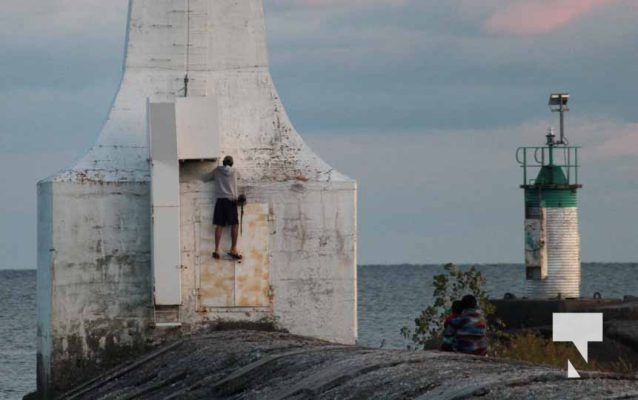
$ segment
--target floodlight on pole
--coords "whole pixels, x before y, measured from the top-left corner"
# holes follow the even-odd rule
[[[560,140],[555,144],[560,144],[564,145],[567,144],[564,133],[564,112],[569,111],[567,104],[570,97],[568,93],[552,93],[550,95],[548,104],[552,112],[560,112]]]

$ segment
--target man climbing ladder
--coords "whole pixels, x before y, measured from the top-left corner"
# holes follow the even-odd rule
[[[232,243],[230,251],[226,253],[234,259],[239,260],[243,258],[237,249],[238,236],[239,232],[239,224],[237,208],[238,197],[237,192],[237,181],[239,177],[238,173],[233,167],[234,162],[232,157],[228,155],[223,158],[223,166],[218,166],[209,174],[203,179],[206,181],[214,180],[215,195],[216,199],[213,220],[215,227],[215,250],[212,255],[215,259],[220,259],[220,252],[219,248],[224,226],[231,226],[231,237]],[[246,198],[242,195],[241,197]]]

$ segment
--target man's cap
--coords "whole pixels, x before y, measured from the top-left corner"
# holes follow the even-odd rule
[[[228,155],[224,157],[223,161],[223,165],[233,166],[234,161],[232,157],[233,156]]]

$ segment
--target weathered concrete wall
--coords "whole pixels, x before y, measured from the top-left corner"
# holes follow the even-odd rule
[[[53,237],[52,233],[53,223],[53,210],[52,187],[50,183],[39,183],[38,188],[38,232],[37,255],[38,270],[37,276],[37,387],[42,393],[43,397],[49,397],[51,384],[52,328],[51,322],[52,318],[51,312],[53,307],[52,290],[53,281],[52,277],[53,261]]]
[[[184,76],[189,74],[188,96],[215,96],[218,109],[221,154],[231,154],[242,177],[239,185],[249,198],[247,220],[266,222],[269,232],[258,238],[244,238],[246,261],[241,265],[225,259],[218,266],[234,273],[243,271],[244,276],[234,276],[233,296],[245,289],[261,295],[256,302],[251,296],[240,296],[224,307],[217,303],[220,293],[213,293],[215,307],[202,307],[202,289],[223,283],[215,269],[204,270],[211,260],[195,259],[207,255],[197,244],[194,228],[205,226],[195,216],[197,198],[210,207],[213,200],[212,185],[199,181],[199,173],[212,166],[206,164],[185,166],[181,178],[182,287],[183,299],[178,315],[185,328],[213,319],[244,320],[272,319],[291,332],[352,344],[356,338],[356,183],[333,169],[310,150],[292,126],[279,99],[268,70],[264,18],[262,0],[130,0],[126,52],[121,85],[107,121],[94,146],[75,165],[39,183],[39,344],[39,388],[46,391],[50,382],[61,384],[65,374],[103,360],[106,355],[141,346],[155,321],[150,256],[150,178],[146,107],[147,102],[170,102],[184,94]],[[255,247],[254,240],[265,238],[263,250]],[[251,281],[250,273],[262,276],[262,281]],[[263,216],[253,214],[266,209]]]
[[[273,207],[276,234],[272,239],[274,310],[282,326],[295,333],[353,345],[357,335],[357,324],[356,303],[357,295],[356,270],[356,222],[352,216],[356,214],[356,186],[351,182],[315,183],[290,182],[260,189],[268,196]]]
[[[182,228],[182,291],[184,298],[181,314],[184,323],[195,323],[202,320],[227,319],[257,320],[274,316],[279,325],[295,333],[343,343],[354,343],[356,336],[356,223],[353,217],[356,213],[356,186],[354,182],[313,182],[293,181],[278,183],[247,184],[241,187],[251,203],[267,205],[269,225],[267,241],[268,255],[245,251],[248,263],[251,258],[268,257],[271,304],[260,307],[204,307],[197,304],[205,294],[200,291],[207,287],[218,288],[223,282],[202,276],[205,268],[226,264],[225,274],[232,275],[235,262],[231,260],[212,261],[212,249],[212,183],[201,182],[201,176],[211,168],[205,163],[193,163],[182,168],[181,196]],[[208,243],[195,243],[201,229],[209,229]],[[221,249],[229,249],[228,232],[224,232]],[[240,236],[239,248],[248,250],[244,241]],[[203,218],[201,207],[209,207],[208,213]],[[244,223],[244,231],[251,231],[251,226]],[[215,292],[232,291],[232,286]],[[224,279],[223,274],[218,274],[218,279]]]
[[[60,173],[56,179],[63,180],[149,181],[146,118],[146,99],[155,102],[170,102],[184,94],[184,76],[189,75],[189,96],[214,96],[218,100],[222,153],[234,155],[236,165],[245,181],[285,181],[301,177],[315,181],[350,180],[327,164],[309,149],[290,122],[272,81],[268,67],[265,25],[262,0],[192,0],[188,2],[169,0],[130,0],[126,53],[122,82],[108,119],[98,138],[95,146],[73,167]]]
[[[152,316],[152,277],[150,272],[149,239],[148,185],[143,183],[86,183],[46,181],[39,184],[40,228],[49,227],[41,232],[38,266],[39,282],[38,293],[39,315],[39,370],[41,379],[49,379],[53,382],[71,382],[76,369],[107,361],[105,357],[114,356],[113,348],[143,347],[144,335]]]

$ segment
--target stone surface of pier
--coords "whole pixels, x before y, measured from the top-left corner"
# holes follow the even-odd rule
[[[376,349],[334,344],[284,333],[243,330],[229,330],[203,333],[164,344],[148,354],[108,372],[63,395],[66,400],[89,399],[430,399],[434,400],[457,399],[638,399],[638,380],[634,377],[597,373],[581,373],[582,379],[567,379],[565,370],[506,360],[431,351],[411,351]]]

